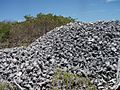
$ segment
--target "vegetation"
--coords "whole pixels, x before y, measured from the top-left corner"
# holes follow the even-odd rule
[[[51,84],[51,88],[48,90],[97,90],[96,86],[90,82],[90,81],[87,77],[83,77],[83,76],[71,73],[66,72],[61,69],[57,69],[54,75],[53,76],[52,82]],[[20,90],[17,86],[7,82],[0,82],[0,90]]]
[[[95,85],[92,84],[88,78],[80,76],[80,75],[70,73],[63,71],[59,69],[58,69],[55,74],[52,81],[52,86],[53,86],[51,90],[97,90]]]
[[[10,25],[7,23],[0,23],[0,42],[4,42],[8,39],[10,31]]]
[[[70,17],[57,16],[50,13],[48,14],[39,13],[36,17],[35,17],[28,15],[24,16],[25,20],[26,21],[20,22],[0,22],[0,49],[2,48],[6,48],[20,46],[26,46],[33,42],[33,41],[49,31],[55,28],[56,27],[63,25],[64,25],[67,23],[76,21]]]
[[[0,81],[0,90],[17,90],[16,86],[15,86],[11,84],[6,82],[2,83]]]

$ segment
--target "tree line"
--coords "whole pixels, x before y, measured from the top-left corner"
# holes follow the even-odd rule
[[[48,32],[56,27],[63,25],[64,25],[70,22],[74,22],[76,20],[70,17],[67,17],[54,15],[50,13],[46,14],[40,13],[35,16],[32,16],[28,15],[24,16],[25,20],[25,21],[20,22],[16,21],[12,22],[0,22],[0,49],[2,48],[6,48],[22,46],[26,46],[33,42],[34,40],[38,38],[44,34]]]

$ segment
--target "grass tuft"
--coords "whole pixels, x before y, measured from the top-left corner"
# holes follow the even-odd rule
[[[5,82],[0,82],[0,90],[17,90],[17,87],[16,89],[15,85]]]
[[[89,79],[85,77],[83,77],[80,75],[70,73],[63,71],[59,69],[57,69],[53,77],[52,84],[52,89],[50,90],[97,90],[95,85],[91,83]]]

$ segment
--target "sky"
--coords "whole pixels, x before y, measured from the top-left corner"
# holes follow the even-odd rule
[[[24,16],[27,15],[35,16],[36,15],[39,13],[52,13],[56,15],[60,15],[68,17],[69,16],[76,19],[80,21],[87,22],[94,22],[100,20],[120,20],[120,0],[0,0],[0,21],[6,20],[7,21],[20,21],[24,20]]]

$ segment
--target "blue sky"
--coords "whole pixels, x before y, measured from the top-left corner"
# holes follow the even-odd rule
[[[120,0],[0,0],[0,21],[6,20],[10,20],[11,21],[16,20],[20,21],[23,20],[25,15],[30,15],[34,16],[39,13],[41,12],[44,13],[52,13],[57,15],[70,16],[74,18],[76,18],[80,21],[88,22],[92,22],[100,20],[120,20]]]

